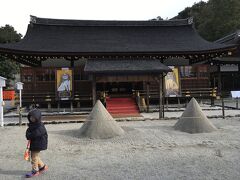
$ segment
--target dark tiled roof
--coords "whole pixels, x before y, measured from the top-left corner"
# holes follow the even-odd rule
[[[230,34],[215,41],[216,43],[225,44],[225,45],[230,44],[235,44],[237,46],[237,50],[235,51],[234,56],[236,56],[240,57],[240,30],[239,30],[234,33]]]
[[[161,54],[172,54],[195,53],[200,53],[217,52],[223,50],[228,50],[231,46],[208,42],[201,38],[192,26],[192,22],[188,19],[163,21],[99,21],[77,20],[61,20],[32,17],[32,18],[25,36],[20,42],[12,44],[0,44],[0,53],[9,52],[23,54],[34,54],[39,55],[43,54],[56,55],[60,54],[69,55],[94,54],[111,54],[118,53],[139,54],[137,53],[146,54],[152,53]]]
[[[152,74],[172,71],[171,69],[160,62],[160,60],[112,60],[108,60],[90,59],[92,60],[87,60],[84,70],[86,72],[92,74],[109,74],[107,73],[116,74],[133,74],[131,73],[137,74],[141,74],[148,73]]]
[[[240,30],[239,30],[234,33],[230,34],[215,41],[215,43],[228,44],[236,44],[240,45]]]
[[[240,57],[225,57],[223,58],[216,58],[211,61],[211,63],[216,64],[240,64]]]

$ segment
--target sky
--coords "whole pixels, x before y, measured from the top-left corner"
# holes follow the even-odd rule
[[[0,26],[5,26],[5,24],[12,25],[18,33],[25,35],[30,18],[30,15],[45,18],[68,19],[95,20],[148,20],[160,16],[164,19],[171,18],[175,16],[186,7],[191,7],[195,2],[199,2],[201,0],[0,0]]]

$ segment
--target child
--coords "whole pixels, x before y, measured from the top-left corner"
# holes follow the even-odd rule
[[[32,170],[31,172],[26,174],[26,178],[34,177],[35,176],[39,175],[39,173],[44,171],[48,169],[47,165],[44,164],[41,160],[39,156],[40,151],[45,150],[47,149],[48,139],[48,135],[46,129],[44,125],[41,121],[41,114],[40,110],[36,109],[34,109],[30,111],[27,117],[29,122],[28,125],[29,126],[26,132],[26,136],[27,140],[30,140],[31,161],[32,166]]]

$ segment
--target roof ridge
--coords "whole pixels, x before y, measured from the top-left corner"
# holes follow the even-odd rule
[[[86,20],[66,19],[59,19],[45,18],[41,18],[34,16],[30,15],[30,23],[33,24],[48,25],[71,26],[177,26],[192,25],[193,22],[191,18],[184,19],[170,20],[162,20],[158,21],[148,20],[140,20],[142,21],[136,20]]]

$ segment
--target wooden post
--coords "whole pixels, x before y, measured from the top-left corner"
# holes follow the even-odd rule
[[[58,100],[58,114],[60,111],[60,100]]]
[[[149,83],[148,81],[146,85],[147,91],[146,99],[147,103],[147,113],[149,113],[149,95],[150,97],[149,88]]]
[[[168,110],[168,97],[166,97],[166,110]]]
[[[236,101],[236,109],[240,108],[239,107],[238,99],[239,99],[237,96]]]
[[[3,89],[0,85],[0,122],[1,120],[0,124],[1,122],[0,126],[3,127],[4,126],[4,122],[3,117],[4,119],[3,112]]]
[[[51,102],[46,103],[48,104],[48,112],[52,111],[51,110]]]
[[[214,74],[213,77],[213,87],[216,87],[216,78]]]
[[[135,91],[136,93],[137,104],[140,108],[141,107],[141,103],[140,92],[139,91]]]
[[[77,108],[80,108],[80,101],[77,101]]]
[[[93,107],[95,105],[96,101],[96,79],[95,75],[93,75],[92,82],[92,96],[93,100],[92,98],[93,102]]]
[[[103,95],[103,104],[105,107],[106,109],[106,92],[104,90]]]
[[[177,98],[178,102],[178,109],[180,109],[180,98],[179,97]]]
[[[221,77],[221,73],[220,64],[218,67],[218,96],[222,96],[221,92],[222,90],[222,81],[221,83],[222,79]]]
[[[22,91],[20,88],[19,93],[19,126],[23,125],[22,124]]]
[[[162,102],[162,74],[160,74],[159,77],[159,119],[162,119],[163,117]]]
[[[214,106],[214,88],[212,88],[211,93],[211,97],[210,98],[211,102],[211,106]]]
[[[222,118],[225,119],[225,110],[224,99],[222,97]]]
[[[165,116],[165,96],[166,92],[165,91],[165,79],[162,73],[162,97],[163,95],[162,100],[162,109],[163,111],[162,118],[166,117]]]
[[[71,99],[70,104],[70,111],[72,114],[73,110],[73,101]]]
[[[71,68],[75,67],[74,66],[74,60],[69,61],[71,62]]]

